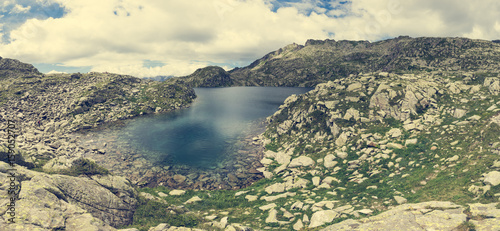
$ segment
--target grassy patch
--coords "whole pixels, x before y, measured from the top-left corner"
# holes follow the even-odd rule
[[[198,225],[202,220],[200,217],[194,214],[190,213],[179,214],[173,210],[167,204],[152,200],[151,200],[138,207],[134,214],[132,227],[137,228],[142,231],[148,230],[149,228],[157,225],[161,223],[167,223],[173,226],[194,227]]]
[[[106,169],[100,166],[93,161],[83,158],[81,158],[74,161],[69,169],[61,171],[60,174],[71,175],[69,176],[89,175],[87,176],[96,175],[108,175],[109,171]]]

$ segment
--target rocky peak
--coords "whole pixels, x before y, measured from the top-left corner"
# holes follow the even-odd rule
[[[42,75],[33,65],[20,62],[20,61],[13,59],[4,58],[0,57],[0,79],[9,77],[34,76]]]
[[[182,81],[187,85],[193,87],[224,87],[231,86],[233,83],[231,78],[228,72],[226,72],[223,68],[216,66],[207,66],[209,67],[201,68],[197,69],[194,73],[190,75],[185,77],[175,78],[170,79],[170,81]]]
[[[322,45],[326,43],[335,43],[335,40],[328,40],[330,39],[322,40],[308,39],[305,44],[305,46],[320,45]]]

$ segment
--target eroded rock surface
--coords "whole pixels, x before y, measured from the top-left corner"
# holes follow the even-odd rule
[[[465,209],[464,207],[448,202],[435,202],[427,202],[416,204],[401,205],[375,216],[370,217],[358,220],[349,219],[344,221],[327,227],[323,229],[324,231],[331,230],[399,230],[452,230],[460,226],[467,219],[467,215],[463,213]]]
[[[8,220],[10,217],[6,210],[11,198],[6,196],[10,183],[8,176],[12,168],[7,164],[0,161],[0,172],[2,183],[0,188],[2,209],[0,213],[2,217],[0,226],[2,230],[52,230],[56,229],[81,230],[77,227],[84,227],[88,230],[115,230],[110,226],[121,226],[131,224],[134,211],[137,206],[137,193],[131,185],[129,181],[122,177],[112,176],[94,176],[90,178],[85,176],[75,177],[63,175],[49,174],[29,170],[19,166],[15,167],[18,181],[16,183],[20,186],[16,203],[16,224],[9,224]]]

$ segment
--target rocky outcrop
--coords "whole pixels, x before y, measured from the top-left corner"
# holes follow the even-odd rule
[[[188,76],[176,78],[169,79],[168,81],[179,82],[191,87],[225,87],[232,86],[233,82],[231,78],[229,73],[224,70],[223,68],[215,66],[209,66],[207,67],[198,69],[192,74]]]
[[[15,223],[11,224],[8,220],[10,216],[6,205],[12,201],[6,196],[11,184],[9,177],[13,170],[8,164],[0,162],[0,172],[2,183],[0,189],[2,196],[0,201],[2,205],[0,226],[2,230],[83,230],[79,228],[99,230],[114,230],[111,226],[121,226],[131,224],[134,211],[137,206],[137,193],[128,180],[122,177],[110,176],[75,177],[63,175],[51,175],[26,169],[20,166],[14,167],[16,176],[17,198],[15,202]]]
[[[467,215],[464,213],[465,209],[463,206],[458,205],[448,202],[439,202],[436,201],[413,204],[401,205],[375,216],[370,217],[358,220],[349,219],[327,227],[321,230],[327,231],[334,230],[423,230],[455,230],[467,220]]]
[[[5,58],[0,57],[0,80],[6,78],[17,78],[21,77],[28,78],[41,75],[41,74],[33,65],[29,64],[23,63],[17,60]]]
[[[332,222],[332,221],[340,215],[336,212],[332,210],[323,210],[314,213],[311,218],[309,227],[312,228],[313,228],[324,225],[324,224]]]
[[[317,85],[314,90],[302,95],[289,97],[276,113],[268,118],[269,125],[264,135],[264,142],[270,147],[279,147],[272,152],[266,150],[260,171],[271,174],[267,178],[273,181],[265,189],[288,201],[282,207],[295,212],[295,220],[278,216],[277,221],[291,229],[299,226],[314,228],[328,225],[339,220],[343,221],[324,230],[398,230],[403,229],[428,230],[451,230],[475,226],[485,227],[495,222],[497,218],[488,216],[490,220],[484,221],[466,212],[467,207],[447,202],[427,202],[420,204],[410,204],[416,200],[426,200],[437,197],[434,188],[458,187],[440,192],[438,197],[453,200],[453,194],[467,195],[470,201],[477,200],[483,203],[496,202],[500,198],[499,179],[500,162],[497,161],[500,148],[498,118],[500,99],[490,87],[497,79],[496,73],[461,72],[453,73],[437,71],[417,74],[400,74],[380,72],[355,75]],[[473,165],[477,174],[467,175],[467,182],[457,180],[457,176],[469,172]],[[294,180],[307,179],[302,187],[289,187]],[[282,153],[290,157],[290,163],[280,162]],[[370,217],[375,211],[383,213]],[[287,195],[298,192],[292,198]],[[298,194],[302,196],[299,204]],[[274,200],[278,209],[280,204]],[[267,200],[267,196],[259,199]]]

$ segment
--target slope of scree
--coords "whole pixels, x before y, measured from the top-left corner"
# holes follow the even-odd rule
[[[154,203],[166,204],[158,207],[182,206],[199,218],[196,227],[206,230],[221,229],[247,230],[251,227],[258,230],[365,230],[369,229],[388,230],[412,228],[416,230],[479,230],[498,229],[500,222],[500,113],[500,80],[498,72],[433,71],[416,74],[400,74],[377,72],[349,76],[317,85],[315,89],[305,94],[290,96],[275,114],[267,119],[269,124],[265,133],[255,139],[267,148],[261,161],[263,167],[258,169],[266,178],[247,188],[235,192],[181,191],[159,188],[141,190],[141,194],[150,199],[150,204],[140,209],[153,208]],[[163,221],[150,219],[147,227]],[[145,223],[137,222],[134,227],[144,227]]]
[[[113,175],[92,161],[84,158],[89,153],[97,151],[91,147],[77,145],[78,141],[71,133],[102,127],[109,124],[121,123],[122,120],[145,114],[166,112],[187,107],[196,97],[192,88],[177,84],[156,82],[123,75],[101,73],[42,75],[32,65],[9,59],[0,59],[0,119],[2,135],[0,139],[0,168],[2,197],[0,201],[2,205],[0,226],[0,230],[80,230],[84,228],[92,228],[98,230],[115,230],[112,226],[117,227],[132,224],[133,215],[138,205],[138,193],[127,179]],[[8,147],[7,124],[14,124],[9,129],[15,133],[15,167],[16,171],[15,188],[18,193],[16,204],[16,224],[10,224],[7,204],[11,202],[7,193],[10,188],[10,167],[4,162],[9,162]],[[53,175],[39,172],[44,171]]]

